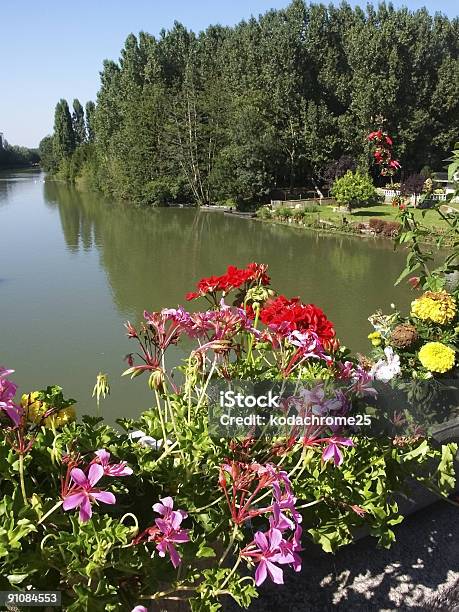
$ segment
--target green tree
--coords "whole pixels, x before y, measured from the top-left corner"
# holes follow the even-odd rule
[[[331,193],[340,205],[345,205],[350,212],[354,208],[365,206],[376,199],[376,191],[372,182],[369,176],[364,174],[357,170],[356,172],[349,171],[342,177],[336,180],[331,189]]]
[[[83,144],[87,138],[84,111],[83,107],[78,99],[75,98],[73,102],[72,124],[74,129],[75,141],[76,145]]]
[[[179,198],[200,203],[229,198],[260,203],[278,188],[303,191],[313,187],[324,188],[325,169],[344,156],[355,158],[361,171],[371,167],[367,135],[374,127],[377,116],[387,117],[385,128],[394,137],[394,152],[406,175],[416,173],[427,164],[435,171],[442,170],[444,158],[459,138],[459,22],[438,14],[431,16],[425,9],[414,11],[384,3],[364,9],[343,3],[338,6],[306,3],[302,0],[294,0],[285,9],[273,10],[230,27],[211,26],[197,35],[179,23],[155,37],[143,32],[128,35],[118,61],[104,61],[96,107],[90,102],[85,109],[88,145],[69,163],[74,147],[63,100],[59,104],[55,134],[55,155],[60,164],[67,164],[66,177],[78,172],[91,175],[91,181],[106,193],[142,204]],[[81,120],[75,123],[75,144],[82,144]],[[174,186],[167,198],[160,193],[165,185]]]
[[[39,147],[40,162],[43,169],[48,172],[54,172],[58,169],[58,165],[54,154],[53,137],[49,135],[40,140]]]
[[[95,130],[94,123],[95,109],[96,109],[94,101],[88,101],[85,106],[86,116],[86,129],[87,139],[89,143],[93,143],[95,136]]]
[[[71,155],[75,149],[76,144],[74,131],[71,117],[67,101],[62,99],[56,104],[54,126],[53,145],[54,155],[57,162],[59,164]]]

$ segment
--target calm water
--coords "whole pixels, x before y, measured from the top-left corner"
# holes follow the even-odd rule
[[[335,325],[341,340],[356,351],[368,350],[366,337],[370,330],[366,317],[378,308],[389,310],[391,301],[406,307],[411,296],[406,288],[394,288],[393,283],[403,266],[404,254],[394,253],[391,243],[349,237],[325,237],[305,231],[235,218],[218,213],[179,209],[137,210],[112,203],[94,194],[80,192],[61,183],[45,182],[41,173],[25,171],[0,174],[0,343],[0,364],[16,368],[15,378],[24,392],[54,383],[63,386],[67,395],[77,398],[81,412],[94,412],[95,406],[91,393],[98,371],[108,372],[112,386],[112,396],[103,404],[102,412],[111,420],[120,416],[133,416],[150,405],[145,379],[130,381],[118,377],[125,367],[123,357],[135,347],[124,336],[123,321],[139,321],[144,309],[153,310],[183,302],[185,292],[192,289],[196,280],[205,275],[222,273],[229,263],[242,266],[251,261],[267,262],[275,287],[288,295],[296,295],[323,308]]]

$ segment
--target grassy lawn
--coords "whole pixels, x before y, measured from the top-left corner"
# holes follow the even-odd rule
[[[375,206],[367,207],[360,209],[356,209],[351,213],[334,212],[333,207],[327,206],[320,209],[320,213],[312,213],[315,214],[320,214],[320,218],[335,223],[339,224],[344,216],[349,223],[362,222],[367,222],[372,218],[380,218],[386,221],[397,221],[398,209],[389,205],[377,205]],[[422,222],[424,226],[434,229],[445,229],[447,225],[439,216],[435,210],[427,210],[424,217],[422,215],[423,211],[415,209],[409,209],[413,211],[416,219]]]

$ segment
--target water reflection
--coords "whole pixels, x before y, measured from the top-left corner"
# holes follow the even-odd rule
[[[45,200],[48,206],[58,209],[62,230],[68,250],[72,252],[97,250],[101,265],[107,274],[115,304],[120,314],[137,320],[144,308],[154,309],[183,302],[184,293],[193,287],[195,281],[204,275],[222,272],[228,264],[243,265],[254,260],[268,263],[275,286],[288,295],[296,295],[321,306],[335,323],[340,336],[356,350],[365,350],[367,346],[366,336],[369,330],[366,317],[380,306],[387,310],[392,301],[406,306],[411,296],[406,288],[394,289],[393,282],[403,266],[403,253],[394,253],[392,244],[388,241],[340,236],[323,236],[303,230],[261,223],[218,213],[181,209],[141,210],[106,200],[95,194],[84,193],[60,183],[47,182],[44,187]]]

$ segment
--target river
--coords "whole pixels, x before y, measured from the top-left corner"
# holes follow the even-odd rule
[[[125,338],[123,321],[139,322],[144,309],[152,310],[183,303],[185,295],[202,276],[223,273],[228,264],[243,266],[252,260],[267,263],[275,288],[289,296],[298,295],[304,300],[319,305],[334,323],[340,340],[355,351],[368,351],[367,335],[371,330],[366,317],[379,308],[389,312],[391,302],[406,308],[411,296],[406,286],[394,288],[393,284],[404,264],[404,253],[394,252],[390,241],[342,236],[322,236],[309,231],[232,217],[221,213],[172,208],[146,210],[112,202],[97,194],[84,192],[62,183],[44,180],[45,176],[37,171],[11,171],[0,173],[0,364],[17,370],[14,377],[23,392],[59,383],[67,395],[78,399],[78,413],[95,413],[95,401],[90,397],[98,371],[108,372],[113,393],[102,405],[102,413],[110,421],[122,416],[133,417],[150,404],[145,377],[131,381],[119,378],[126,365],[122,358],[136,347]],[[180,359],[180,349],[175,349],[174,360]]]

